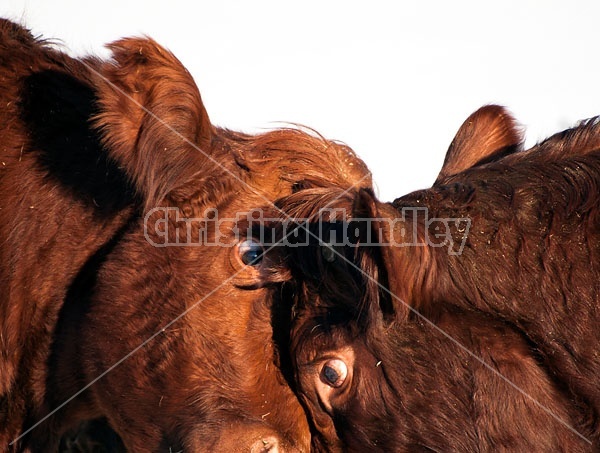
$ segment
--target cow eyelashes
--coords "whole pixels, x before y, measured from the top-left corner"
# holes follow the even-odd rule
[[[245,265],[256,266],[262,262],[264,250],[262,244],[252,239],[248,239],[240,243],[238,247],[238,253],[241,260]]]
[[[348,373],[348,369],[346,365],[342,360],[338,359],[329,359],[323,366],[321,370],[320,377],[321,381],[329,386],[334,388],[338,388],[343,385],[347,377]]]

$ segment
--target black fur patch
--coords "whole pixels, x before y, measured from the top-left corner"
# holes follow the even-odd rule
[[[109,158],[101,143],[99,132],[91,127],[90,120],[96,113],[96,97],[92,88],[71,75],[54,70],[47,70],[30,75],[24,80],[21,95],[21,114],[30,134],[31,140],[31,150],[39,154],[39,161],[52,177],[57,179],[72,192],[74,196],[91,205],[100,214],[107,215],[116,212],[135,201],[135,191],[124,172]]]
[[[82,388],[88,384],[79,364],[86,354],[75,340],[80,337],[79,330],[89,312],[97,282],[98,274],[106,260],[127,233],[137,225],[138,218],[136,213],[118,230],[112,238],[95,252],[81,268],[66,292],[54,333],[47,369],[55,371],[48,374],[46,384],[49,391],[46,396],[48,410],[53,410],[73,395],[62,394],[54,389],[60,389],[66,380],[76,383],[74,388]],[[126,452],[121,440],[105,419],[83,421],[61,437],[59,453],[102,453],[107,452],[122,453]],[[77,397],[71,404],[80,404],[85,406],[90,395],[87,391]],[[33,424],[36,420],[27,420],[23,429]],[[68,375],[58,374],[55,370],[67,370]],[[60,410],[54,417],[61,417]]]

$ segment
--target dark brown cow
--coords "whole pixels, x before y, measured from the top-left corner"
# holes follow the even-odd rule
[[[272,326],[280,322],[266,300],[266,290],[255,287],[257,272],[250,263],[259,251],[252,243],[239,244],[232,228],[236,215],[303,188],[318,186],[371,186],[365,165],[346,147],[298,130],[280,130],[253,137],[212,126],[192,77],[174,56],[149,39],[125,39],[111,45],[112,59],[104,62],[93,58],[75,60],[11,22],[0,21],[0,232],[0,449],[12,451],[56,451],[61,434],[81,426],[94,432],[96,420],[107,420],[129,451],[307,451],[310,436],[303,410],[276,365]],[[65,448],[79,440],[71,436]]]
[[[346,209],[354,219],[369,219],[356,238],[375,245],[338,249],[351,265],[333,254],[329,246],[284,249],[266,261],[274,271],[265,274],[265,281],[287,280],[275,293],[282,306],[291,301],[291,337],[284,340],[296,368],[295,383],[311,418],[315,449],[334,451],[596,451],[600,446],[598,419],[600,404],[596,381],[600,371],[599,345],[600,251],[600,127],[596,118],[553,137],[527,151],[519,152],[521,139],[512,117],[495,105],[477,112],[463,125],[451,147],[442,171],[434,187],[399,198],[391,206],[377,202],[366,191],[343,201],[336,192],[325,191],[295,213],[303,218],[327,205]],[[299,206],[294,195],[279,206]]]

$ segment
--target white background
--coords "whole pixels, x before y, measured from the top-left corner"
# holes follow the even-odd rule
[[[325,136],[347,142],[370,166],[384,201],[432,184],[454,133],[467,116],[484,103],[498,103],[508,106],[527,130],[527,144],[531,144],[582,119],[600,114],[600,2],[511,0],[496,2],[473,1],[369,2],[311,0],[299,2],[267,1],[138,1],[0,0],[0,15],[26,24],[36,34],[61,40],[73,54],[93,53],[105,55],[102,45],[123,36],[148,34],[175,53],[196,79],[212,122],[218,125],[249,132],[275,127],[278,121],[300,123],[315,128]]]

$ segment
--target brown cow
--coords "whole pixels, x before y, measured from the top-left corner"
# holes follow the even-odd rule
[[[299,217],[311,216],[324,206],[343,208],[355,219],[369,219],[356,238],[372,247],[343,246],[339,251],[352,265],[335,256],[324,237],[325,246],[309,248],[284,248],[265,261],[273,270],[265,273],[265,281],[287,281],[274,293],[283,307],[290,302],[291,335],[281,346],[289,348],[297,372],[292,378],[310,416],[316,450],[383,451],[592,451],[598,449],[600,397],[595,381],[600,371],[598,318],[600,231],[599,211],[600,183],[600,126],[595,118],[555,136],[526,151],[519,152],[521,137],[511,117],[502,109],[493,105],[476,112],[461,128],[448,153],[445,165],[434,187],[399,198],[391,205],[376,202],[366,191],[341,202],[335,192],[316,195],[312,208],[307,201],[295,214]],[[282,208],[299,206],[295,195],[279,203]]]
[[[0,137],[0,235],[0,449],[12,451],[56,451],[61,435],[80,426],[93,431],[95,423],[109,423],[129,451],[306,451],[310,439],[304,412],[276,366],[272,326],[279,322],[266,300],[266,290],[255,287],[252,260],[261,252],[254,243],[239,243],[232,229],[236,215],[302,189],[317,186],[370,186],[369,172],[349,148],[300,130],[277,130],[253,137],[212,126],[193,79],[175,57],[150,39],[124,39],[111,45],[112,59],[103,61],[93,58],[75,60],[10,21],[0,21]]]

